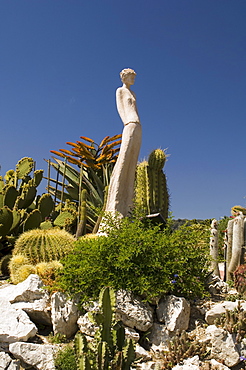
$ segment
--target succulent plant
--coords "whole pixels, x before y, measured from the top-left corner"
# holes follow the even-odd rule
[[[168,351],[164,351],[157,355],[158,360],[161,365],[161,369],[170,370],[177,364],[178,364],[183,360],[193,356],[198,355],[200,359],[204,359],[208,355],[207,348],[207,343],[205,342],[202,343],[197,339],[191,336],[185,331],[177,331],[175,335],[172,339],[168,344]]]
[[[63,158],[63,160],[53,157],[54,161],[48,160],[48,180],[47,191],[54,197],[55,201],[59,200],[62,204],[67,200],[77,203],[78,224],[80,222],[80,218],[82,203],[81,195],[83,190],[87,190],[86,203],[86,228],[87,232],[92,232],[104,203],[105,191],[105,187],[109,185],[110,177],[118,155],[121,135],[116,135],[112,137],[106,136],[98,146],[92,139],[85,137],[80,137],[86,142],[78,141],[75,143],[66,143],[72,146],[72,150],[61,149],[60,151],[50,151],[54,154]],[[50,178],[50,169],[53,168],[57,173],[56,179]],[[71,164],[79,166],[77,170]],[[61,175],[61,180],[58,179]]]
[[[24,157],[16,165],[15,170],[10,170],[6,172],[4,178],[0,177],[0,248],[7,248],[7,253],[13,236],[16,237],[21,233],[26,230],[39,227],[41,222],[47,217],[54,206],[54,203],[51,196],[45,194],[40,197],[36,197],[37,187],[40,183],[43,177],[43,170],[37,170],[33,172],[33,179],[30,175],[34,168],[34,162],[32,158]]]
[[[234,272],[234,284],[236,289],[241,295],[245,295],[246,291],[246,264],[241,264],[243,265],[239,265]]]
[[[99,298],[99,306],[100,310],[98,312],[90,313],[90,319],[97,324],[98,328],[96,331],[94,339],[91,343],[88,343],[85,336],[80,333],[76,334],[74,344],[77,361],[77,365],[79,370],[87,369],[96,370],[110,369],[125,370],[129,370],[135,358],[135,351],[133,343],[131,339],[125,339],[125,330],[120,322],[115,321],[115,303],[116,301],[114,292],[111,288],[107,287],[101,290]]]
[[[31,264],[35,265],[41,262],[49,262],[55,260],[59,260],[72,250],[73,244],[75,240],[72,235],[65,231],[57,228],[50,229],[36,229],[27,231],[20,235],[15,244],[13,251],[13,256],[17,255],[21,255],[26,257]]]
[[[236,342],[239,343],[245,337],[246,333],[246,312],[242,309],[240,301],[238,301],[238,306],[233,310],[226,310],[225,314],[215,320],[214,324],[217,326],[221,326],[222,328],[226,330],[230,333],[234,333],[236,337]]]
[[[148,161],[141,162],[137,167],[135,189],[135,201],[136,205],[140,210],[146,214],[160,213],[165,220],[166,220],[168,216],[169,198],[168,190],[167,188],[166,177],[162,170],[166,160],[167,155],[164,150],[156,149],[150,153]]]

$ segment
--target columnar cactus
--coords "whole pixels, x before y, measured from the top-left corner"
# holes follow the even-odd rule
[[[211,268],[215,275],[220,276],[218,264],[218,239],[217,220],[215,219],[213,219],[211,224],[210,247],[210,254],[212,259],[211,262]]]
[[[166,160],[167,156],[164,150],[156,149],[150,153],[148,161],[141,162],[137,167],[136,179],[135,194],[135,202],[137,207],[147,214],[160,213],[166,220],[168,216],[169,196],[167,186],[166,177],[162,170]]]
[[[92,343],[88,343],[84,335],[77,334],[75,338],[75,351],[77,358],[78,370],[91,369],[101,370],[106,369],[131,370],[129,369],[135,358],[135,351],[132,339],[125,340],[125,330],[119,322],[117,323],[115,319],[115,306],[116,302],[115,295],[112,289],[107,287],[101,291],[99,299],[99,312],[90,313],[89,317],[98,327],[94,339]]]
[[[242,213],[240,211],[240,215],[235,218],[233,224],[233,229],[232,250],[232,254],[229,266],[228,267],[228,272],[231,274],[235,271],[237,267],[240,263],[241,254],[242,252],[242,248],[244,244],[244,217]]]
[[[80,202],[81,204],[78,211],[78,223],[76,233],[76,238],[86,234],[86,229],[87,213],[86,202],[87,194],[87,190],[85,189],[83,189],[81,193],[81,200]]]

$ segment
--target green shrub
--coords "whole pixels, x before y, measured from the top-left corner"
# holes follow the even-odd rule
[[[80,295],[82,301],[96,298],[101,288],[105,286],[110,286],[116,290],[121,289],[129,290],[145,299],[150,300],[155,297],[171,293],[180,296],[190,297],[201,296],[205,293],[205,286],[204,282],[208,272],[209,231],[205,232],[203,228],[192,228],[192,226],[183,226],[172,232],[168,226],[164,231],[160,231],[158,226],[143,225],[140,219],[130,219],[126,218],[118,222],[117,226],[111,226],[108,235],[93,239],[81,238],[75,243],[75,249],[62,260],[64,267],[58,279],[58,286],[72,295]]]
[[[55,361],[55,369],[60,370],[77,370],[76,358],[75,356],[74,349],[70,346],[66,346],[66,347],[59,351],[56,356]]]

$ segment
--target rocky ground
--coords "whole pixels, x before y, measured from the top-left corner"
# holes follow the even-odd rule
[[[237,292],[228,288],[220,279],[214,277],[209,280],[210,297],[206,299],[188,301],[181,297],[169,296],[151,305],[144,303],[137,297],[123,291],[117,292],[117,316],[125,325],[127,336],[132,338],[136,344],[136,351],[138,362],[135,368],[139,370],[155,369],[157,364],[160,363],[160,369],[170,369],[164,360],[169,341],[174,339],[176,332],[185,331],[186,340],[176,338],[177,347],[172,349],[172,357],[177,360],[180,356],[179,365],[173,366],[172,370],[226,370],[230,369],[235,370],[246,369],[241,357],[246,357],[246,340],[242,339],[239,341],[235,332],[241,331],[241,338],[244,333],[243,321],[246,317],[246,302],[241,300],[240,319],[234,314],[234,318],[229,317],[228,322],[215,326],[215,320],[221,317],[227,310],[231,312],[238,308]],[[54,370],[54,355],[62,345],[52,343],[50,334],[72,338],[78,329],[90,338],[94,335],[96,328],[88,319],[88,312],[82,315],[75,302],[70,301],[64,294],[54,293],[50,298],[43,288],[42,282],[37,275],[30,275],[26,281],[15,286],[8,283],[6,279],[1,280],[0,293],[0,370],[19,370],[23,369],[36,370]],[[186,345],[195,344],[188,358],[184,359],[179,353],[179,345]],[[241,319],[242,324],[234,330]]]

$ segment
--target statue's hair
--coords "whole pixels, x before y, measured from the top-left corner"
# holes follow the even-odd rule
[[[125,69],[123,69],[120,73],[121,80],[123,80],[126,75],[129,74],[134,74],[136,77],[136,73],[133,69],[127,68]]]

